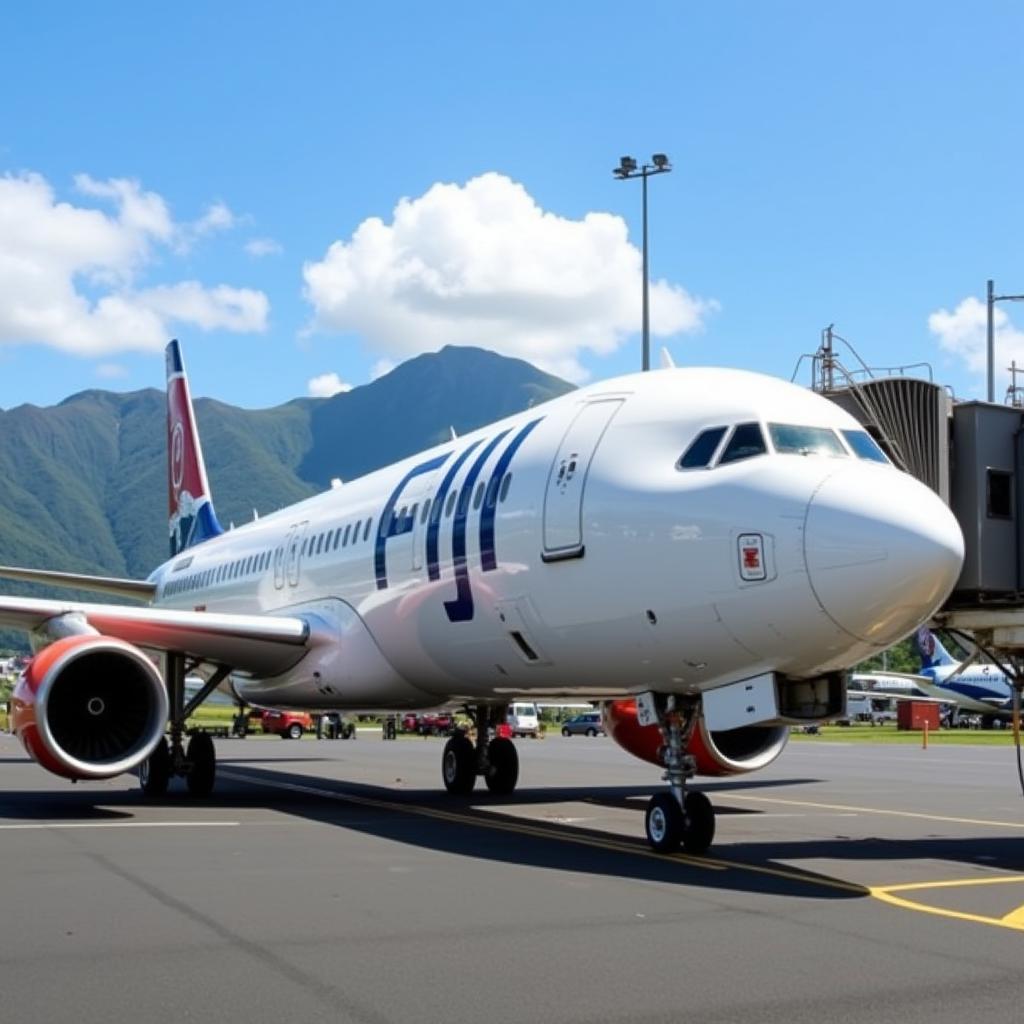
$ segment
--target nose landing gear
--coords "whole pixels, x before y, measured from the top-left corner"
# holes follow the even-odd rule
[[[696,759],[686,751],[697,722],[699,705],[694,702],[683,703],[674,695],[664,696],[648,693],[637,697],[638,719],[642,725],[657,724],[664,740],[660,756],[665,769],[663,779],[669,783],[669,791],[656,794],[648,803],[645,816],[645,830],[649,845],[657,852],[670,853],[682,847],[688,854],[701,855],[711,846],[715,831],[715,814],[710,801],[703,792],[686,790],[686,784],[696,773]]]

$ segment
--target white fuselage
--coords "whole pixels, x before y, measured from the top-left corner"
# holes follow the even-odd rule
[[[769,423],[861,431],[857,422],[822,397],[771,378],[731,370],[673,369],[626,377],[585,388],[422,453],[191,548],[153,572],[160,606],[224,612],[306,614],[315,622],[315,644],[293,670],[273,678],[235,678],[236,693],[255,703],[313,707],[424,706],[449,700],[502,701],[517,695],[610,697],[648,690],[693,694],[771,670],[803,678],[849,666],[904,636],[941,603],[958,574],[963,542],[952,514],[930,490],[890,465],[860,458],[845,441],[842,454],[778,454],[770,440]],[[756,422],[768,440],[766,453],[722,464],[733,427]],[[702,430],[728,428],[708,467],[680,469],[679,459]]]

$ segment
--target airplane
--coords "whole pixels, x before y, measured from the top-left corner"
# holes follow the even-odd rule
[[[594,383],[226,532],[218,520],[209,487],[180,346],[173,340],[167,347],[169,558],[142,581],[9,567],[0,576],[146,601],[145,606],[0,596],[0,625],[29,632],[36,653],[17,683],[12,702],[12,727],[31,756],[49,771],[75,780],[107,778],[137,769],[144,795],[163,795],[174,776],[196,797],[212,792],[216,767],[211,737],[185,734],[185,720],[215,689],[265,709],[411,709],[458,703],[476,724],[476,742],[459,732],[443,747],[441,775],[449,793],[467,795],[480,777],[495,795],[512,793],[520,775],[516,745],[495,732],[512,700],[602,700],[607,732],[628,751],[661,767],[668,787],[651,798],[645,813],[646,840],[656,851],[704,853],[713,842],[716,815],[705,794],[688,786],[694,775],[751,772],[777,758],[792,726],[835,719],[845,704],[846,669],[897,641],[939,609],[960,573],[964,541],[952,513],[930,489],[894,467],[856,420],[819,395],[767,376],[725,368],[667,368]],[[207,680],[200,692],[186,699],[184,680],[195,672]]]
[[[953,658],[935,634],[926,626],[921,626],[914,635],[914,646],[921,660],[920,676],[922,689],[927,695],[953,701],[958,713],[962,711],[981,715],[983,720],[990,724],[994,718],[1012,715],[1013,705],[1013,684],[999,665],[975,662],[972,657],[962,663]]]

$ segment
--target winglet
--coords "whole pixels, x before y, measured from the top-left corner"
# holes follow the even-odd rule
[[[675,369],[676,365],[667,347],[662,347],[660,356],[662,369]]]
[[[213,507],[186,374],[178,340],[172,340],[166,350],[167,388],[167,425],[170,551],[172,556],[187,548],[224,533]]]

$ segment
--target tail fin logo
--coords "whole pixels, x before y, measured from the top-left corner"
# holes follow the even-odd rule
[[[184,431],[182,423],[179,421],[174,424],[171,440],[170,451],[170,463],[172,486],[175,495],[179,494],[184,476]]]
[[[172,556],[189,547],[223,533],[213,509],[190,393],[179,346],[175,340],[167,348],[167,425],[170,552]]]
[[[916,638],[918,649],[925,663],[929,663],[934,660],[935,652],[935,639],[930,629],[926,625],[919,628]]]

